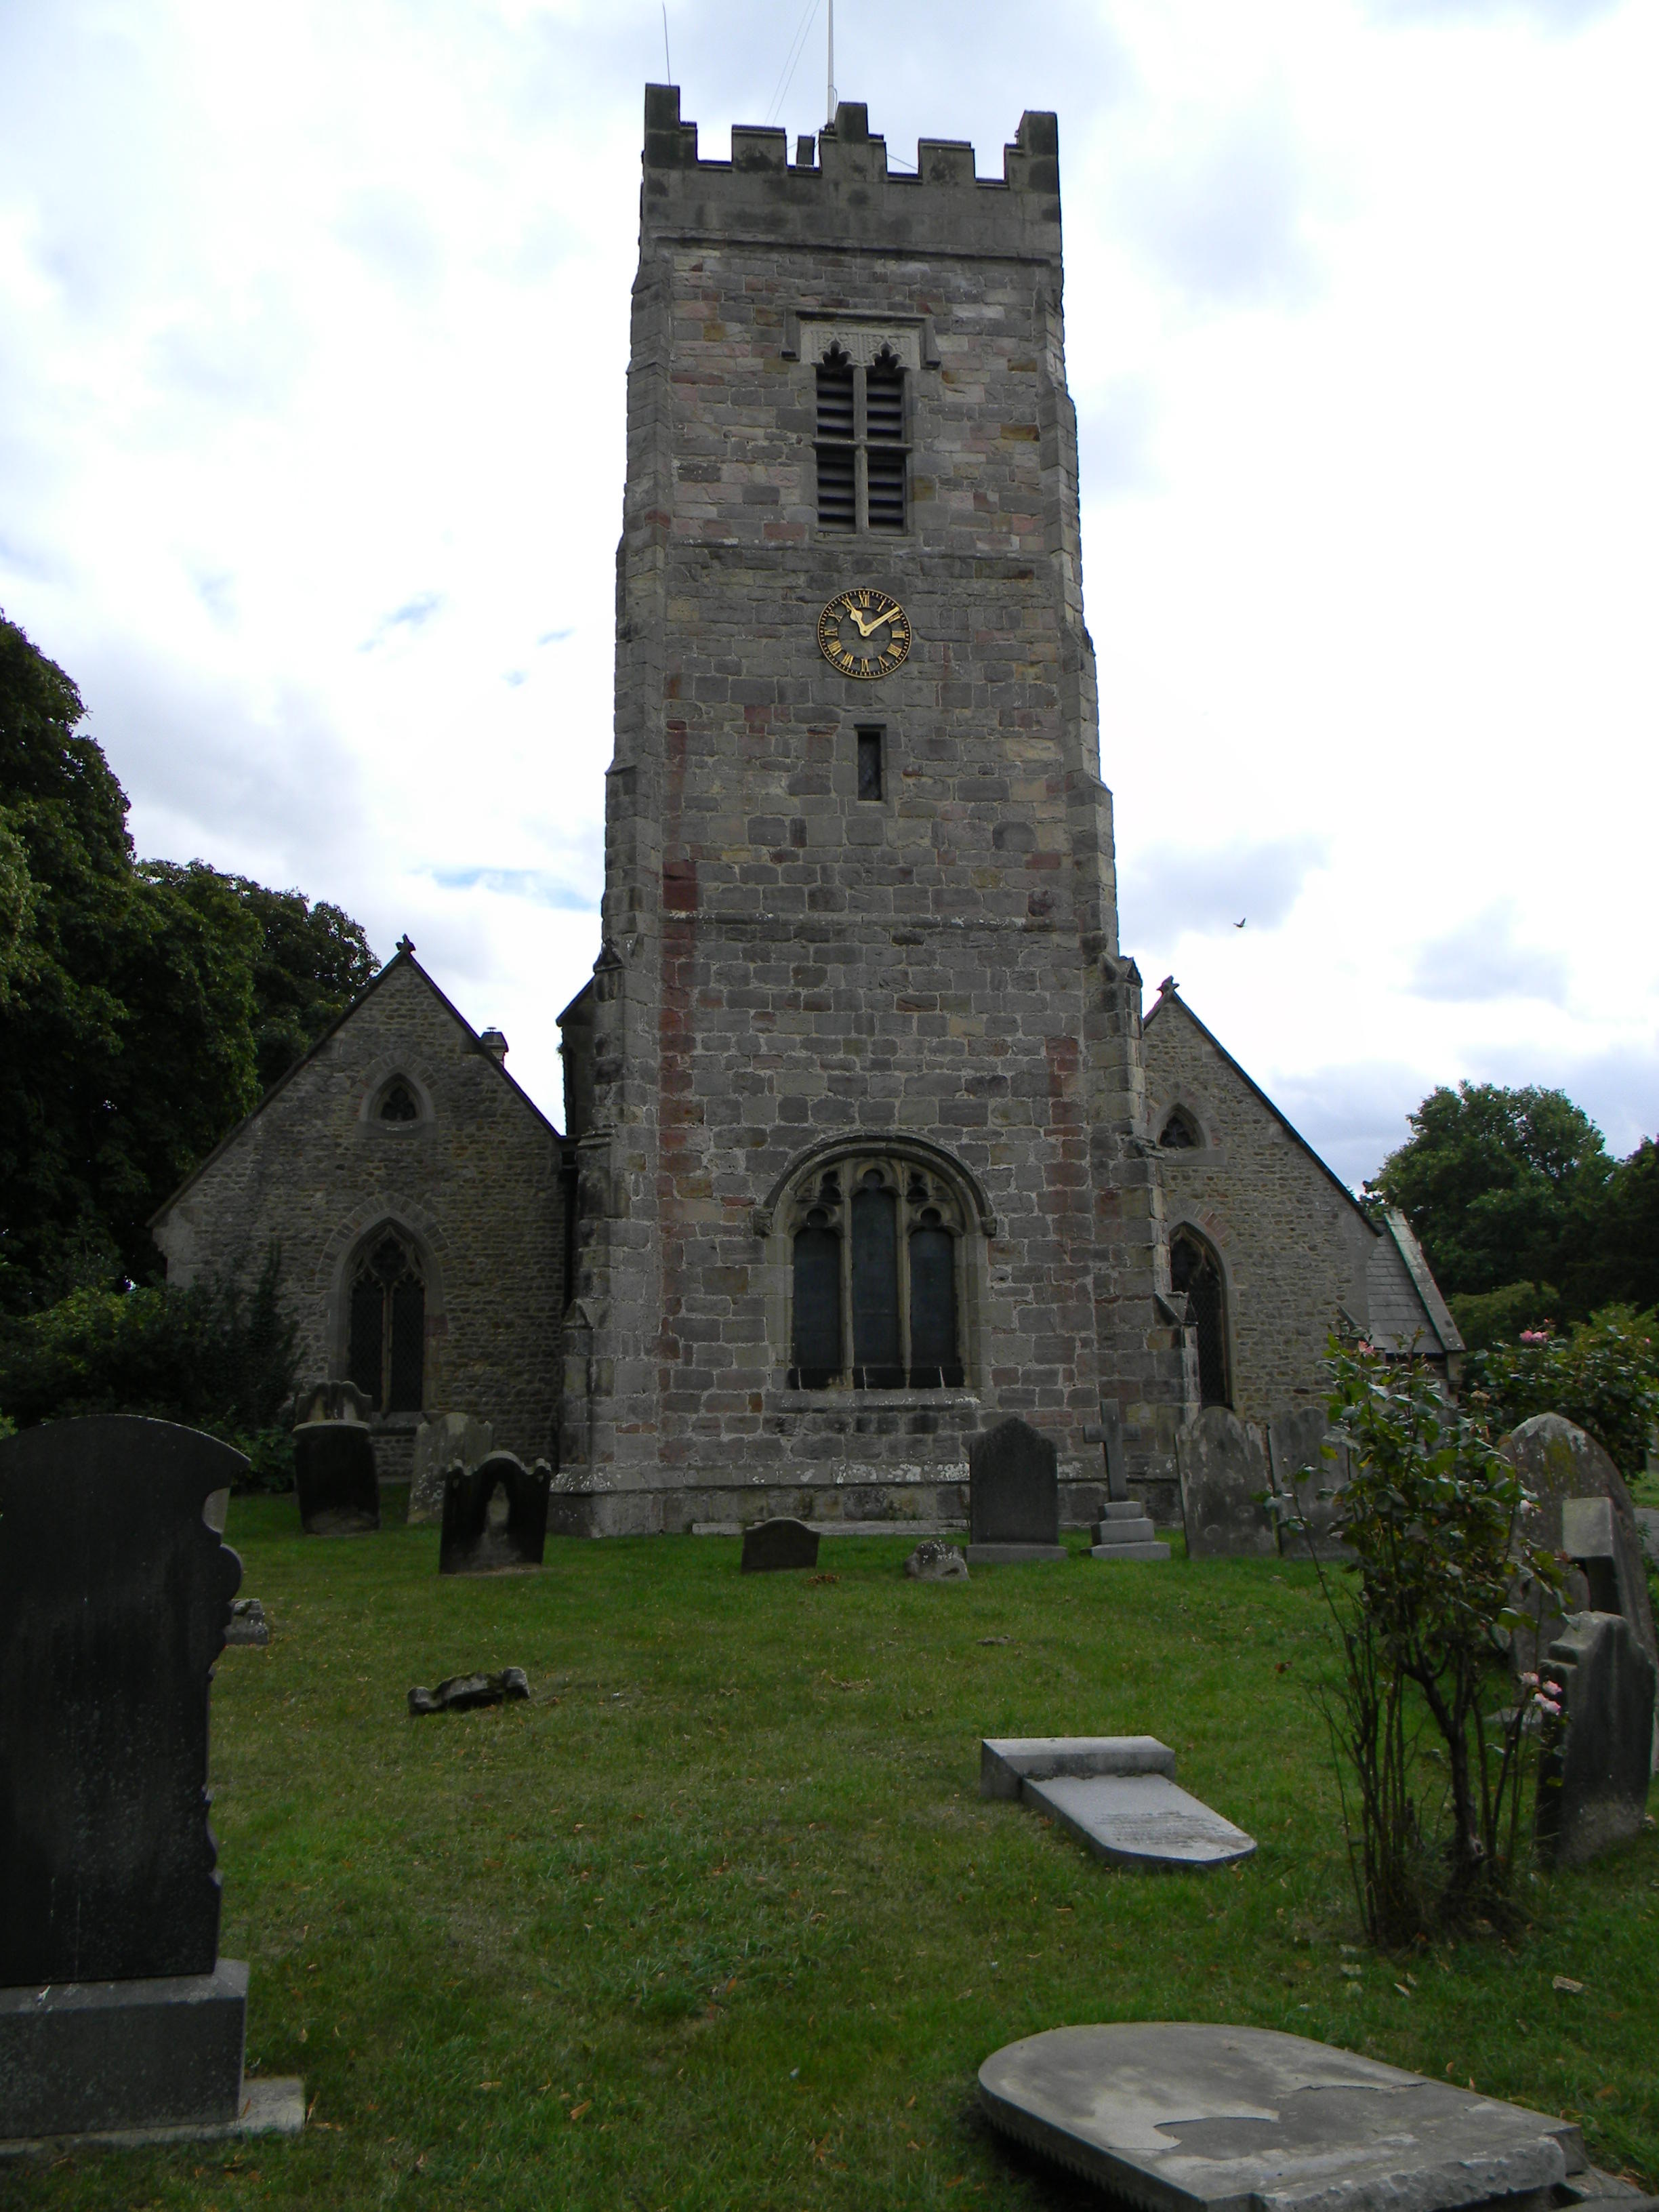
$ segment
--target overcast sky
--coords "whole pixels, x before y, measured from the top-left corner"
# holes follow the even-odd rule
[[[1070,378],[1080,418],[1087,613],[1100,658],[1103,773],[1115,793],[1123,935],[1149,986],[1174,971],[1189,1003],[1346,1177],[1372,1173],[1428,1087],[1460,1078],[1565,1085],[1623,1152],[1659,1126],[1659,936],[1655,922],[1659,322],[1655,306],[1659,9],[1624,0],[840,0],[836,78],[907,166],[919,135],[972,138],[991,176],[1024,106],[1060,112]],[[659,0],[0,0],[0,605],[79,681],[147,854],[197,858],[343,904],[387,957],[401,931],[476,1025],[502,1025],[519,1079],[562,1120],[556,1020],[596,953],[603,771],[611,752],[611,621],[643,82],[665,74]],[[823,9],[812,0],[668,0],[672,71],[707,155],[724,155],[734,120],[816,130],[824,105]]]

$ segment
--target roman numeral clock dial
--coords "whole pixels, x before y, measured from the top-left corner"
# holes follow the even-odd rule
[[[896,599],[872,587],[854,587],[840,593],[825,605],[817,622],[817,639],[822,654],[838,672],[849,677],[869,679],[883,677],[898,668],[908,656],[912,635],[906,612]]]

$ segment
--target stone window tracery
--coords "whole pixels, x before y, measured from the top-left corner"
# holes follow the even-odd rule
[[[803,1171],[786,1200],[781,1222],[789,1237],[793,1273],[788,1386],[794,1389],[915,1389],[963,1387],[965,1376],[963,1347],[963,1239],[967,1223],[962,1200],[943,1175],[917,1163],[880,1152],[859,1152]]]
[[[406,1081],[400,1077],[392,1079],[384,1091],[377,1108],[378,1118],[383,1121],[401,1124],[413,1123],[420,1119],[419,1104]]]
[[[1202,1147],[1203,1139],[1196,1121],[1186,1109],[1177,1105],[1167,1116],[1159,1137],[1159,1143],[1166,1150],[1197,1149]]]
[[[372,1409],[381,1413],[422,1411],[424,1392],[425,1285],[418,1255],[410,1239],[389,1224],[368,1238],[349,1279],[348,1324],[348,1377],[368,1397]]]

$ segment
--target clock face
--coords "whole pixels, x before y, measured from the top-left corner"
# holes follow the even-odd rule
[[[852,587],[828,602],[817,621],[817,639],[823,656],[843,676],[874,679],[891,672],[902,664],[909,650],[912,629],[903,609],[894,599],[872,587]]]

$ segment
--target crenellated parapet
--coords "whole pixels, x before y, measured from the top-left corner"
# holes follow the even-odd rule
[[[1049,112],[1025,112],[1014,142],[1005,148],[1002,179],[978,178],[973,147],[965,141],[922,139],[915,173],[889,170],[885,139],[870,131],[865,103],[841,102],[833,125],[797,140],[793,161],[782,129],[734,125],[729,161],[701,158],[696,124],[681,120],[678,87],[647,87],[642,213],[647,230],[731,234],[748,210],[772,237],[793,234],[805,240],[978,253],[1058,260],[1060,235],[1057,118]]]

